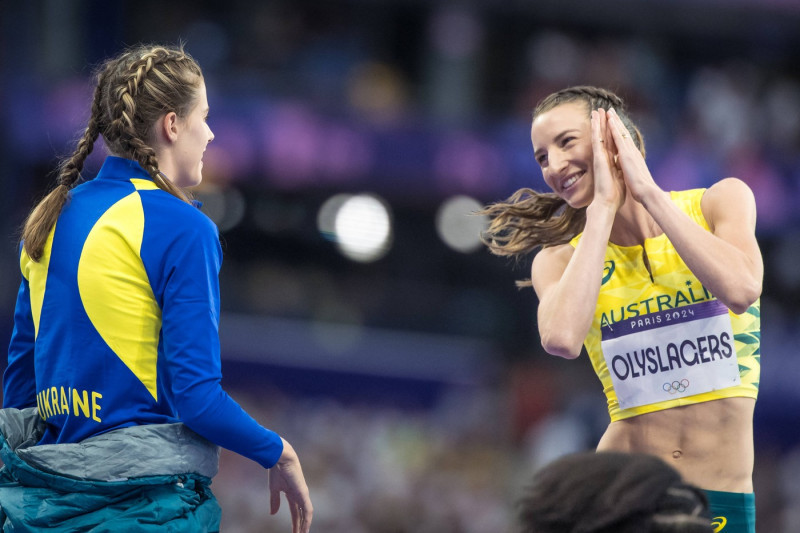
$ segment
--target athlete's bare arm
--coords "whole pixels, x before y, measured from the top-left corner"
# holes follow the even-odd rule
[[[626,194],[621,175],[613,166],[613,153],[603,146],[612,144],[604,113],[592,111],[591,127],[592,131],[594,189],[593,199],[586,209],[586,220],[582,237],[574,249],[568,244],[545,249],[538,253],[532,264],[532,281],[539,300],[538,313],[538,325],[543,348],[549,353],[567,358],[576,358],[581,352],[581,348],[591,326],[600,289],[606,249],[617,212],[625,200]]]
[[[599,295],[606,249],[616,210],[594,201],[587,209],[587,219],[582,238],[574,249],[569,243],[541,250],[534,259],[532,266],[532,281],[539,300],[538,313],[538,325],[543,348],[549,353],[571,359],[578,356],[592,323]]]
[[[761,295],[763,272],[763,262],[755,236],[755,202],[750,188],[740,180],[729,178],[716,183],[704,195],[701,205],[703,213],[711,228],[711,234],[698,226],[665,195],[655,195],[646,200],[647,209],[656,220],[670,239],[681,257],[693,273],[710,292],[736,314],[743,313]]]
[[[610,113],[608,122],[619,151],[619,159],[629,193],[644,206],[668,237],[689,269],[712,294],[735,313],[741,314],[760,297],[762,288],[763,266],[761,254],[755,237],[756,209],[753,193],[745,183],[738,179],[730,178],[719,181],[705,192],[700,208],[713,231],[707,232],[682,211],[654,181],[640,153],[629,137],[624,137],[625,129],[617,115]]]

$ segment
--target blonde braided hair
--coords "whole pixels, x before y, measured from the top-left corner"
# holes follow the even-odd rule
[[[154,124],[163,114],[174,111],[180,117],[187,116],[202,80],[202,71],[194,59],[180,46],[140,45],[128,49],[119,55],[104,62],[96,71],[96,84],[88,124],[73,153],[59,164],[56,187],[35,206],[25,222],[22,233],[25,251],[35,262],[41,259],[45,242],[70,194],[70,190],[78,184],[85,160],[92,151],[98,136],[102,135],[110,152],[116,155],[137,161],[149,174],[157,186],[186,202],[190,202],[190,197],[160,172],[155,152],[151,146]]]

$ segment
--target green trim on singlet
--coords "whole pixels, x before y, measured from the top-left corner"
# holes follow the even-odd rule
[[[667,308],[676,308],[714,299],[689,269],[665,234],[646,240],[643,246],[619,246],[609,242],[606,250],[603,280],[593,321],[585,342],[585,346],[595,371],[603,386],[607,399],[611,420],[616,421],[647,413],[729,397],[757,398],[760,376],[760,301],[756,301],[747,311],[739,315],[729,311],[741,383],[735,386],[695,395],[624,409],[620,408],[609,370],[601,349],[601,325],[611,324],[634,317],[642,317],[649,313]],[[702,213],[701,202],[705,189],[671,192],[671,200],[700,226],[710,232],[709,226]],[[646,268],[643,256],[646,251],[651,271]],[[582,234],[571,240],[572,246],[577,246]]]

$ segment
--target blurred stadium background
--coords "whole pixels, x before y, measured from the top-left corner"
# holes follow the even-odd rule
[[[378,0],[168,1],[32,0],[0,4],[0,214],[0,340],[7,343],[19,275],[14,254],[19,225],[34,201],[47,190],[57,158],[68,153],[88,116],[91,65],[136,41],[183,42],[205,69],[215,139],[205,154],[204,182],[196,193],[220,229],[226,256],[221,276],[224,386],[265,425],[279,431],[299,449],[316,506],[315,530],[327,533],[484,532],[509,530],[514,500],[533,469],[563,453],[592,448],[607,423],[604,396],[586,358],[567,362],[542,353],[536,330],[534,293],[515,289],[514,281],[528,276],[529,261],[516,264],[491,256],[475,241],[484,221],[468,213],[523,186],[545,188],[529,147],[529,115],[536,100],[563,86],[586,83],[609,87],[626,98],[646,137],[649,167],[665,189],[701,187],[733,174],[754,188],[759,208],[759,238],[767,265],[763,299],[762,387],[756,411],[756,485],[759,531],[800,532],[800,357],[800,20],[800,0]],[[222,504],[224,532],[287,531],[288,513],[269,519],[265,477],[252,462],[226,452],[213,486]],[[99,146],[84,172],[91,177],[104,156]]]

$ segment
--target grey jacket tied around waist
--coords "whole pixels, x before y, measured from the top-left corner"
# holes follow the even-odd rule
[[[37,469],[78,479],[101,481],[117,481],[150,476],[176,475],[193,473],[212,479],[218,470],[219,448],[181,423],[145,425],[126,427],[89,438],[78,443],[67,443],[36,446],[44,431],[44,424],[35,407],[21,410],[15,409],[0,409],[0,430],[9,446],[20,459]]]

